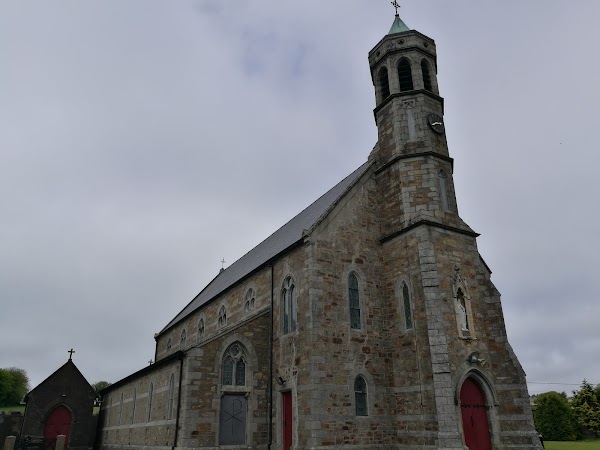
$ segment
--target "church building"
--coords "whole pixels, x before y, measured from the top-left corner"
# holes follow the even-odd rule
[[[363,449],[444,449],[497,450],[542,448],[534,428],[524,372],[507,339],[499,293],[490,279],[490,270],[477,250],[477,234],[459,217],[453,182],[453,160],[449,155],[444,124],[444,102],[438,89],[436,47],[434,40],[410,28],[396,15],[392,28],[367,55],[375,91],[375,119],[379,139],[365,163],[220,274],[156,335],[155,363],[105,388],[97,443],[102,450],[153,449]]]

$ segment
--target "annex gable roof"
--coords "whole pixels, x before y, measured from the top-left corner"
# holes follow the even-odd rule
[[[48,385],[52,383],[56,380],[69,380],[69,383],[77,382],[81,386],[83,386],[90,391],[94,392],[93,388],[71,359],[68,360],[68,361],[51,374],[39,384],[25,395],[24,399],[26,403],[30,396],[36,392],[44,389]]]
[[[302,241],[305,231],[311,229],[321,221],[367,170],[370,164],[366,162],[284,225],[218,275],[172,320],[160,331],[159,335],[175,325],[202,306],[210,301],[258,269],[267,264],[273,259],[293,246]]]

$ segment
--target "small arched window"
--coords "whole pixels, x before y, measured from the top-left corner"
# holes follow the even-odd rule
[[[378,73],[378,80],[381,97],[381,101],[387,98],[390,94],[389,82],[388,71],[386,67],[382,67]]]
[[[358,279],[355,273],[350,273],[348,280],[350,319],[351,329],[361,329],[361,314],[360,309],[359,286]]]
[[[431,79],[431,75],[430,71],[429,64],[424,58],[421,62],[421,66],[422,72],[423,77],[424,89],[428,91],[433,92]]]
[[[170,352],[172,348],[172,340],[169,336],[169,338],[167,342],[167,352]]]
[[[284,283],[281,296],[282,318],[283,335],[295,331],[297,326],[297,315],[296,311],[297,307],[296,288],[291,277],[287,277]]]
[[[447,182],[447,178],[446,173],[442,170],[440,170],[438,175],[439,183],[439,191],[440,191],[439,195],[442,209],[447,210],[449,209],[448,201]]]
[[[253,311],[255,306],[255,292],[253,289],[249,289],[246,294],[245,298],[244,311],[245,313],[249,313]]]
[[[167,409],[167,417],[168,419],[172,419],[173,415],[174,401],[174,374],[171,374],[170,380],[169,383],[168,400]]]
[[[185,348],[186,343],[187,339],[187,333],[185,329],[184,329],[181,334],[180,344],[180,348],[181,350]]]
[[[368,416],[367,393],[367,385],[365,379],[360,375],[356,377],[354,382],[355,402],[356,416]]]
[[[133,424],[135,420],[135,417],[136,403],[137,392],[136,388],[134,388],[132,402],[132,410],[131,414],[130,423]]]
[[[153,383],[151,382],[149,386],[148,394],[148,398],[147,417],[147,422],[149,422],[151,418],[152,411],[153,391]]]
[[[398,72],[400,87],[401,92],[414,90],[413,83],[411,65],[409,60],[405,58],[401,58],[398,64]]]
[[[244,354],[240,345],[234,342],[227,350],[224,355],[222,367],[222,382],[223,386],[245,386],[246,382],[246,364]]]
[[[219,310],[218,317],[218,328],[222,328],[226,326],[227,322],[227,315],[225,305],[222,305]]]
[[[410,293],[407,283],[403,282],[402,285],[402,292],[404,323],[406,330],[414,328],[413,327],[412,313]]]
[[[205,330],[204,318],[201,317],[198,322],[197,335],[197,339],[199,340],[203,339]]]

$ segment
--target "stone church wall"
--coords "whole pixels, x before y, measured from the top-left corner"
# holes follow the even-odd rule
[[[177,421],[177,404],[179,384],[180,359],[173,358],[165,364],[155,364],[129,377],[122,382],[116,383],[103,397],[101,412],[100,447],[106,449],[129,449],[146,447],[161,448],[172,448],[174,441],[175,429]],[[171,377],[173,378],[173,390],[170,389]]]

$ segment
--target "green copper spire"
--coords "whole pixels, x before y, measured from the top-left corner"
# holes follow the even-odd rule
[[[410,29],[400,18],[398,14],[395,17],[395,18],[394,22],[388,34],[389,35],[402,32],[409,31],[410,31]]]

